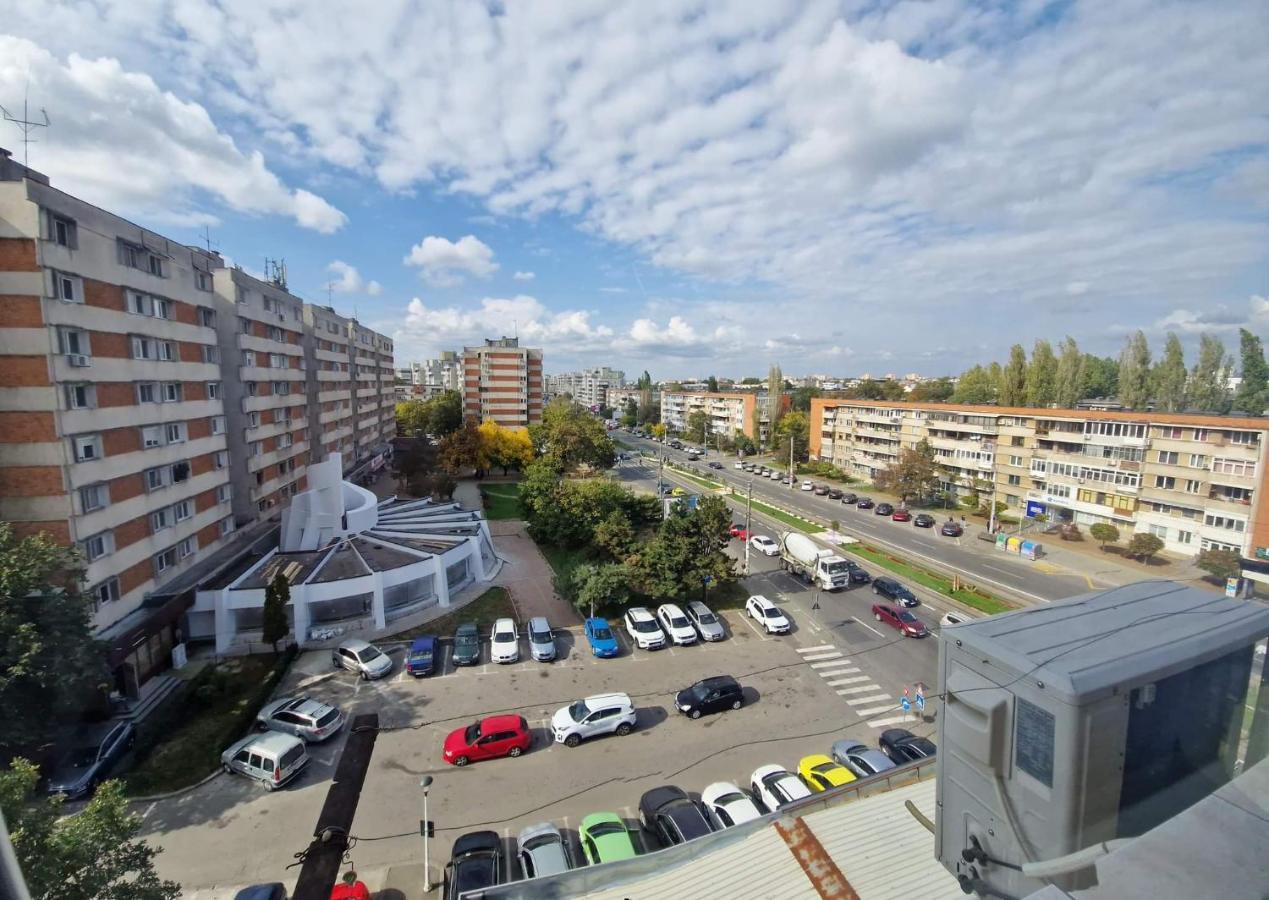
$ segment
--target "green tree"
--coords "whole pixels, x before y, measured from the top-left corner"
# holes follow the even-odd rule
[[[1120,355],[1118,374],[1118,400],[1127,409],[1144,409],[1151,398],[1151,357],[1147,340],[1143,332],[1139,330],[1128,338]]]
[[[1117,527],[1109,523],[1099,522],[1090,526],[1089,531],[1091,537],[1099,542],[1103,551],[1106,545],[1116,543],[1120,537],[1120,533]]]
[[[955,388],[950,378],[943,377],[938,379],[924,381],[917,384],[906,397],[913,402],[947,402],[953,395]]]
[[[529,432],[537,454],[552,456],[560,473],[571,473],[584,466],[599,470],[609,469],[615,461],[615,447],[604,425],[578,404],[566,398],[557,398],[545,406],[542,423],[530,427]]]
[[[862,379],[856,384],[850,387],[842,393],[849,399],[881,400],[885,398],[884,382],[874,379]]]
[[[697,444],[704,443],[710,424],[708,415],[702,410],[695,410],[688,415],[684,436],[690,442]]]
[[[725,550],[729,542],[730,510],[724,500],[714,496],[701,497],[695,510],[690,510],[682,503],[674,505],[653,539],[646,544],[640,557],[639,576],[644,592],[655,599],[665,601],[697,598],[702,590],[704,578],[709,577],[714,585],[729,583],[735,578],[734,567]]]
[[[1047,408],[1056,401],[1057,385],[1056,381],[1058,362],[1048,341],[1044,340],[1037,340],[1034,345],[1030,361],[1027,366],[1025,378],[1025,406],[1037,408]]]
[[[713,375],[709,375],[707,381],[707,391],[711,393],[717,393],[719,389],[717,378]]]
[[[4,710],[5,727],[0,732],[0,760],[49,741],[61,723],[77,714],[94,699],[101,700],[106,674],[103,647],[93,638],[91,602],[80,591],[82,568],[78,553],[53,541],[47,534],[18,538],[11,524],[0,522],[0,709]]]
[[[1164,548],[1163,540],[1152,534],[1143,532],[1134,534],[1129,541],[1127,548],[1128,555],[1146,562]]]
[[[781,398],[784,392],[784,379],[780,367],[776,365],[770,365],[767,381],[767,398],[769,425],[773,429],[777,426],[780,418],[783,414],[783,408],[781,402]]]
[[[566,597],[570,597],[578,610],[588,615],[595,609],[607,606],[623,606],[631,601],[632,595],[632,573],[626,565],[619,563],[583,564],[574,568],[561,592]]]
[[[638,409],[638,402],[633,398],[628,398],[624,404],[620,422],[621,426],[627,428],[632,428],[639,424]]]
[[[1082,396],[1084,378],[1085,358],[1074,339],[1068,335],[1059,346],[1054,388],[1054,401],[1059,408],[1073,409]]]
[[[1027,357],[1024,349],[1021,344],[1016,344],[1011,348],[1009,361],[1001,373],[998,392],[998,401],[1001,406],[1010,407],[1019,407],[1025,405],[1026,395]]]
[[[137,837],[143,824],[140,816],[131,812],[119,781],[104,782],[84,807],[75,815],[63,815],[61,796],[47,797],[37,792],[38,770],[31,762],[18,757],[0,776],[0,802],[16,858],[33,900],[174,900],[181,894],[178,883],[159,879],[153,862],[159,851]]]
[[[640,391],[651,390],[653,386],[653,382],[649,372],[645,369],[642,374],[636,382],[636,386]]]
[[[1085,353],[1084,360],[1082,385],[1079,399],[1096,398],[1110,398],[1118,395],[1119,365],[1114,358],[1098,357]]]
[[[615,509],[596,525],[593,537],[594,543],[615,560],[624,561],[634,548],[636,539],[636,533],[626,514],[619,509]]]
[[[1201,550],[1195,564],[1200,568],[1222,581],[1232,578],[1241,577],[1241,557],[1238,551],[1217,549]]]
[[[1204,334],[1200,336],[1199,356],[1189,378],[1190,403],[1192,407],[1201,412],[1217,414],[1227,414],[1231,406],[1231,399],[1228,387],[1231,362],[1223,343],[1216,335]]]
[[[805,412],[790,412],[782,417],[776,429],[776,444],[774,452],[777,459],[784,461],[790,459],[790,448],[792,444],[794,462],[804,462],[808,460],[809,418]]]
[[[758,385],[762,384],[762,379],[755,377],[744,377],[740,383],[743,385]]]
[[[480,465],[481,461],[481,437],[476,419],[472,416],[464,424],[462,428],[448,434],[441,439],[438,449],[438,458],[441,467],[451,475],[458,476],[466,469],[475,469],[478,477],[483,475]]]
[[[262,640],[272,646],[274,653],[278,652],[277,644],[287,636],[290,630],[287,613],[287,605],[290,600],[289,581],[280,569],[266,587],[262,617]]]
[[[930,497],[937,491],[944,476],[941,468],[936,461],[933,447],[924,438],[913,448],[901,448],[896,463],[878,474],[875,480],[878,488],[898,495],[902,501]]]
[[[429,417],[428,430],[433,436],[440,437],[453,433],[463,427],[464,419],[462,396],[459,391],[447,391],[429,400]]]
[[[1181,412],[1187,407],[1187,381],[1188,375],[1184,359],[1184,352],[1180,341],[1175,333],[1168,332],[1163,356],[1152,374],[1154,400],[1157,409],[1167,412]]]
[[[396,421],[398,434],[416,437],[426,434],[429,418],[429,407],[425,401],[413,399],[396,403],[395,409]]]
[[[791,410],[796,411],[805,412],[809,413],[812,399],[822,396],[822,392],[818,387],[810,386],[796,388],[793,392],[791,400]]]
[[[976,365],[959,376],[952,398],[954,402],[968,404],[984,404],[993,402],[997,395],[998,385],[992,378],[987,369],[980,365]]]
[[[905,398],[906,392],[902,383],[893,379],[887,379],[881,382],[881,389],[882,399],[894,401],[895,400],[901,400]]]
[[[1266,363],[1261,339],[1245,328],[1240,328],[1241,381],[1234,399],[1234,407],[1248,415],[1261,416],[1269,405],[1269,367]]]

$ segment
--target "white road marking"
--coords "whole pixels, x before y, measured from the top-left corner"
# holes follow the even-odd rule
[[[910,716],[906,715],[892,717],[874,720],[867,723],[874,727],[883,727],[887,726],[907,723],[911,721]]]
[[[836,692],[840,694],[855,693],[863,690],[872,688],[870,676],[862,675],[849,678],[838,679],[825,683],[831,687],[841,687],[847,685],[858,685],[848,690],[840,690]],[[862,684],[867,681],[869,684]]]
[[[813,647],[801,648],[795,648],[798,653],[805,654],[821,652],[821,651],[836,650],[835,645],[818,645]]]
[[[886,636],[874,628],[861,620],[853,617],[851,620],[864,627],[878,636],[883,638]]]
[[[153,810],[157,804],[156,802],[152,802],[147,806],[145,810],[139,819],[143,822]]]
[[[850,662],[848,660],[840,658],[831,661],[810,663],[810,667],[813,669],[825,669],[839,667]],[[837,657],[841,657],[841,654],[835,654]]]
[[[842,653],[835,651],[831,652],[805,656],[802,658],[806,661],[811,662],[822,660],[837,659],[842,657]]]
[[[842,675],[853,675],[858,674],[862,671],[858,667],[848,666],[844,668],[826,669],[817,673],[823,677],[827,678]]]
[[[836,693],[841,696],[880,691],[882,689],[874,684],[870,683],[849,688],[838,689]]]
[[[861,705],[865,703],[872,703],[882,701],[889,699],[889,694],[882,693],[859,697],[847,698],[847,703],[853,706]]]
[[[760,639],[767,640],[766,636],[761,633],[748,615],[744,619],[745,623],[749,626]]]
[[[880,706],[854,710],[854,712],[862,718],[872,715],[896,710],[898,707],[897,703],[890,703],[885,705]]]

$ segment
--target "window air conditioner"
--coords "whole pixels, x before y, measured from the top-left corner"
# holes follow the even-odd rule
[[[89,367],[91,364],[91,357],[83,354],[67,354],[66,358],[69,365],[75,367]]]

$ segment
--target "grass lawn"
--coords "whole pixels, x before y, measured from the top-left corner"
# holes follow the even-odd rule
[[[259,686],[267,677],[277,661],[273,655],[264,654],[232,658],[214,666],[215,672],[203,671],[195,677],[196,685],[188,699],[175,701],[174,717],[153,725],[168,732],[124,778],[128,793],[134,796],[144,796],[171,791],[193,784],[220,767],[220,754],[238,735],[228,733],[248,714],[246,707],[253,705]]]
[[[725,487],[723,484],[700,476],[687,471],[675,465],[668,465],[667,468],[671,469],[676,475],[687,479],[712,490],[719,490]]]
[[[753,511],[786,524],[795,529],[807,533],[818,533],[826,530],[823,526],[805,521],[795,516],[786,513],[757,499],[752,499],[752,506]],[[733,489],[732,495],[733,499],[744,501],[745,495]]]
[[[1016,606],[981,590],[954,589],[951,580],[905,562],[897,560],[885,553],[863,544],[845,544],[841,549],[859,556],[879,566],[989,615],[1014,609]]]
[[[495,586],[488,589],[474,600],[459,609],[409,629],[383,638],[384,641],[406,641],[422,635],[451,636],[461,622],[474,620],[483,626],[489,626],[498,618],[519,618],[505,587]]]
[[[481,486],[480,490],[486,516],[490,520],[520,519],[521,515],[519,503],[519,483],[491,483]]]

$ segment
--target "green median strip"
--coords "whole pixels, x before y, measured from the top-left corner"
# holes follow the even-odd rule
[[[1016,609],[1014,605],[984,591],[953,586],[952,580],[897,559],[864,544],[859,543],[840,546],[842,550],[852,553],[894,573],[989,615]]]
[[[817,533],[825,531],[824,527],[794,515],[785,512],[761,501],[755,499],[751,501],[753,511],[786,524],[804,533]],[[745,495],[733,489],[731,495],[734,499],[745,500]]]
[[[720,490],[724,488],[724,485],[690,473],[676,466],[671,465],[666,467],[678,476],[692,481],[712,490]]]

